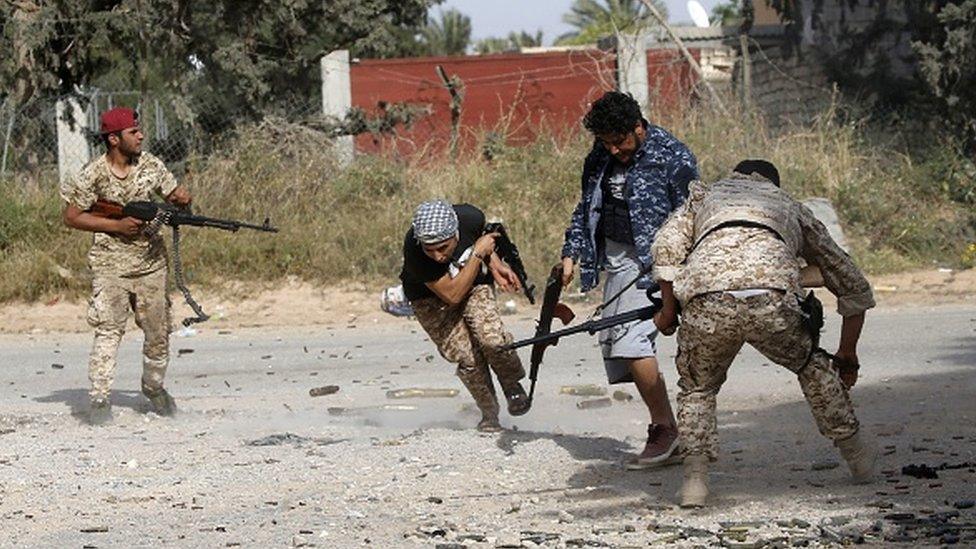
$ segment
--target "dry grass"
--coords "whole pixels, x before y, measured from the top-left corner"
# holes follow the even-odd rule
[[[402,239],[415,203],[437,196],[477,204],[490,216],[504,220],[526,259],[530,275],[539,280],[558,257],[566,224],[579,195],[579,169],[590,142],[585,136],[541,137],[522,147],[495,146],[495,159],[488,163],[473,151],[454,162],[434,153],[408,162],[376,157],[359,157],[348,170],[337,169],[325,140],[299,127],[280,129],[260,127],[242,131],[226,143],[215,156],[191,166],[192,177],[187,178],[200,214],[260,222],[267,214],[282,231],[275,235],[242,231],[235,234],[193,228],[184,231],[184,261],[190,281],[197,284],[231,280],[272,282],[290,275],[324,285],[355,281],[374,286],[394,282],[400,266]],[[937,261],[955,264],[973,238],[976,216],[966,194],[976,183],[966,172],[968,163],[946,146],[920,163],[887,143],[879,146],[859,125],[840,125],[829,112],[816,125],[772,135],[759,120],[746,116],[723,117],[704,111],[694,111],[661,122],[695,151],[705,178],[714,181],[742,158],[767,158],[779,166],[785,187],[798,197],[825,196],[833,200],[852,240],[857,259],[871,272],[893,271]],[[16,180],[0,181],[0,300],[37,299],[56,293],[80,293],[86,289],[84,254],[90,239],[61,225],[53,175],[47,177],[41,191],[23,191]]]

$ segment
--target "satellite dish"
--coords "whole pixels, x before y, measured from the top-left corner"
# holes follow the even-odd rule
[[[688,0],[687,5],[687,9],[692,20],[697,27],[702,28],[706,28],[710,26],[710,23],[708,14],[704,7],[696,0]]]

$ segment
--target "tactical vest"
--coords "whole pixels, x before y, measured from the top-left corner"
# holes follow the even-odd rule
[[[721,228],[735,226],[761,227],[770,231],[780,238],[789,248],[794,255],[798,255],[802,242],[802,234],[799,222],[799,204],[783,191],[770,182],[736,174],[730,178],[719,181],[710,186],[695,217],[695,247],[709,234]]]

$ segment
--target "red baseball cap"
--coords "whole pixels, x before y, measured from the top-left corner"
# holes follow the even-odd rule
[[[138,114],[133,109],[122,107],[118,107],[109,110],[102,113],[100,119],[100,134],[107,134],[121,131],[130,128],[138,126]]]

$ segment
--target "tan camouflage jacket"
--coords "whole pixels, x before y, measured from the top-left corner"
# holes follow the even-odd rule
[[[655,279],[673,281],[676,298],[683,304],[695,296],[709,292],[766,288],[801,293],[800,277],[801,257],[807,264],[819,266],[826,286],[838,299],[838,312],[843,316],[855,315],[875,305],[869,283],[851,259],[831,238],[826,228],[810,210],[761,177],[736,174],[711,186],[698,181],[691,183],[689,200],[672,215],[658,233],[652,247]],[[774,227],[781,239],[768,229],[749,227],[727,227],[707,234],[708,229],[717,225],[716,219],[730,221],[729,210],[735,210],[735,218]],[[769,215],[777,209],[792,211],[792,219]],[[702,239],[699,231],[707,235]],[[752,203],[752,208],[742,206]]]
[[[67,179],[61,184],[60,195],[65,202],[87,211],[99,198],[122,204],[142,200],[151,200],[155,194],[166,198],[177,186],[177,182],[161,160],[149,153],[142,153],[126,178],[122,180],[110,172],[106,155],[102,155],[85,166],[75,177]],[[150,238],[142,236],[132,238],[114,234],[94,233],[92,246],[88,255],[89,266],[95,276],[136,276],[156,271],[167,266],[166,250],[161,233]]]

